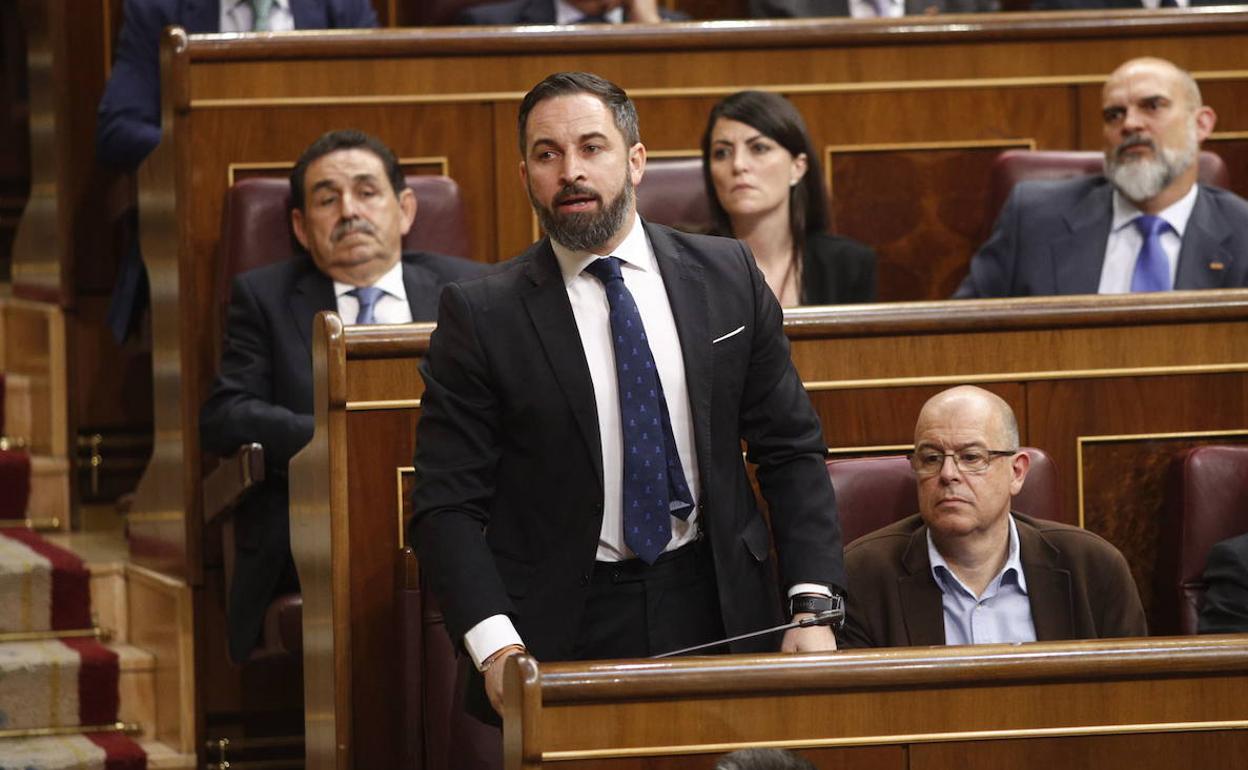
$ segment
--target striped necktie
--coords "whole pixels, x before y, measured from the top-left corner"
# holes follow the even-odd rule
[[[359,303],[359,307],[355,323],[359,325],[376,323],[375,316],[375,305],[384,293],[381,288],[374,286],[356,287],[348,293],[356,297]]]

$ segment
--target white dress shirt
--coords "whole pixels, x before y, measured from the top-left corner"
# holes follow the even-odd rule
[[[1036,636],[1021,557],[1020,543],[1014,518],[1008,514],[1008,551],[1006,563],[978,597],[950,569],[947,562],[936,548],[929,529],[927,533],[927,546],[932,575],[941,592],[946,645],[1035,642]]]
[[[1098,290],[1099,294],[1129,293],[1137,258],[1144,239],[1133,222],[1143,213],[1115,189],[1113,196],[1113,208],[1111,226]],[[1166,256],[1169,269],[1170,286],[1173,287],[1183,235],[1195,204],[1199,186],[1194,184],[1185,196],[1157,215],[1171,226],[1160,237],[1162,248]]]
[[[880,0],[879,6],[872,0],[849,0],[849,10],[851,18],[899,18],[905,15],[905,7],[904,0]]]
[[[374,305],[374,323],[383,324],[411,323],[413,319],[403,280],[401,259],[373,285],[384,291]],[[359,314],[359,299],[351,293],[356,287],[350,284],[333,281],[338,313],[346,325],[355,324]]]
[[[556,24],[561,25],[576,24],[587,15],[582,11],[564,0],[555,0]],[[607,22],[613,24],[619,24],[624,22],[624,9],[622,5],[607,12],[604,16]]]
[[[219,31],[223,33],[240,33],[252,31],[254,14],[250,0],[221,0],[220,9],[220,22]],[[274,0],[269,17],[269,31],[289,31],[295,29],[294,19],[290,7],[290,0]]]

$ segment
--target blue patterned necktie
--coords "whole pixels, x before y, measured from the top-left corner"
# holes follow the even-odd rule
[[[676,447],[661,383],[636,302],[624,282],[619,258],[607,257],[595,261],[585,269],[603,283],[609,306],[609,319],[618,378],[623,451],[622,506],[625,542],[645,563],[652,563],[662,554],[671,538],[670,515],[686,520],[692,509],[692,499]]]
[[[375,286],[359,287],[347,292],[358,299],[359,307],[355,323],[360,325],[376,323],[374,313],[376,304],[385,291]]]
[[[249,0],[253,13],[252,31],[269,31],[270,17],[275,0]]]
[[[1171,227],[1163,218],[1150,215],[1141,215],[1133,221],[1143,240],[1133,271],[1131,286],[1131,292],[1146,292],[1165,291],[1170,289],[1170,271],[1167,257],[1161,243],[1161,235]]]

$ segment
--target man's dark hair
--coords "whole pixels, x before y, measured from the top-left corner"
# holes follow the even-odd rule
[[[581,72],[560,72],[548,76],[529,91],[521,103],[518,121],[519,150],[522,158],[527,154],[527,120],[532,110],[543,101],[557,97],[584,93],[598,97],[612,112],[615,124],[629,147],[640,141],[639,124],[635,106],[624,90],[615,84],[591,73]]]
[[[305,187],[305,179],[308,167],[318,159],[336,151],[354,149],[362,149],[373,152],[381,161],[397,198],[406,187],[405,177],[397,158],[387,146],[374,136],[358,130],[348,129],[331,131],[322,135],[307,148],[298,159],[290,175],[291,197],[291,208],[306,212]]]

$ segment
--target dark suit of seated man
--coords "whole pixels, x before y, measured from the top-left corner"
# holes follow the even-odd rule
[[[466,25],[560,25],[582,23],[617,23],[632,22],[653,23],[687,19],[688,15],[659,8],[656,0],[507,0],[468,7],[460,12],[456,23]]]
[[[233,452],[242,444],[256,441],[265,447],[266,481],[248,495],[236,516],[236,562],[229,606],[230,653],[235,661],[244,661],[260,637],[265,609],[276,595],[298,589],[289,544],[287,464],[313,435],[312,328],[316,312],[335,309],[346,323],[399,323],[436,320],[438,291],[447,282],[484,273],[485,265],[458,258],[417,252],[401,254],[401,241],[416,216],[417,202],[393,153],[377,139],[357,131],[335,131],[322,136],[305,151],[291,172],[292,223],[296,237],[309,254],[240,274],[233,282],[221,368],[201,413],[201,439],[205,450],[221,454]],[[376,287],[381,295],[355,294],[358,287]]]
[[[1198,618],[1198,633],[1248,633],[1248,533],[1219,542],[1211,549],[1203,579],[1207,587]]]
[[[990,238],[973,257],[968,275],[954,294],[955,298],[1083,294],[1242,287],[1248,285],[1248,202],[1229,192],[1197,183],[1199,145],[1212,131],[1217,117],[1211,108],[1203,106],[1198,86],[1189,74],[1162,59],[1144,58],[1127,61],[1110,76],[1102,92],[1105,175],[1063,181],[1023,182],[1017,185],[999,215]]]
[[[1009,405],[993,393],[965,385],[939,393],[924,405],[916,425],[913,460],[921,512],[857,540],[845,549],[849,596],[847,622],[840,642],[843,647],[872,647],[999,643],[1136,636],[1147,633],[1143,608],[1125,559],[1112,545],[1087,530],[1010,513],[1011,498],[1022,489],[1029,466],[1029,455],[1019,451],[1018,426]]]

